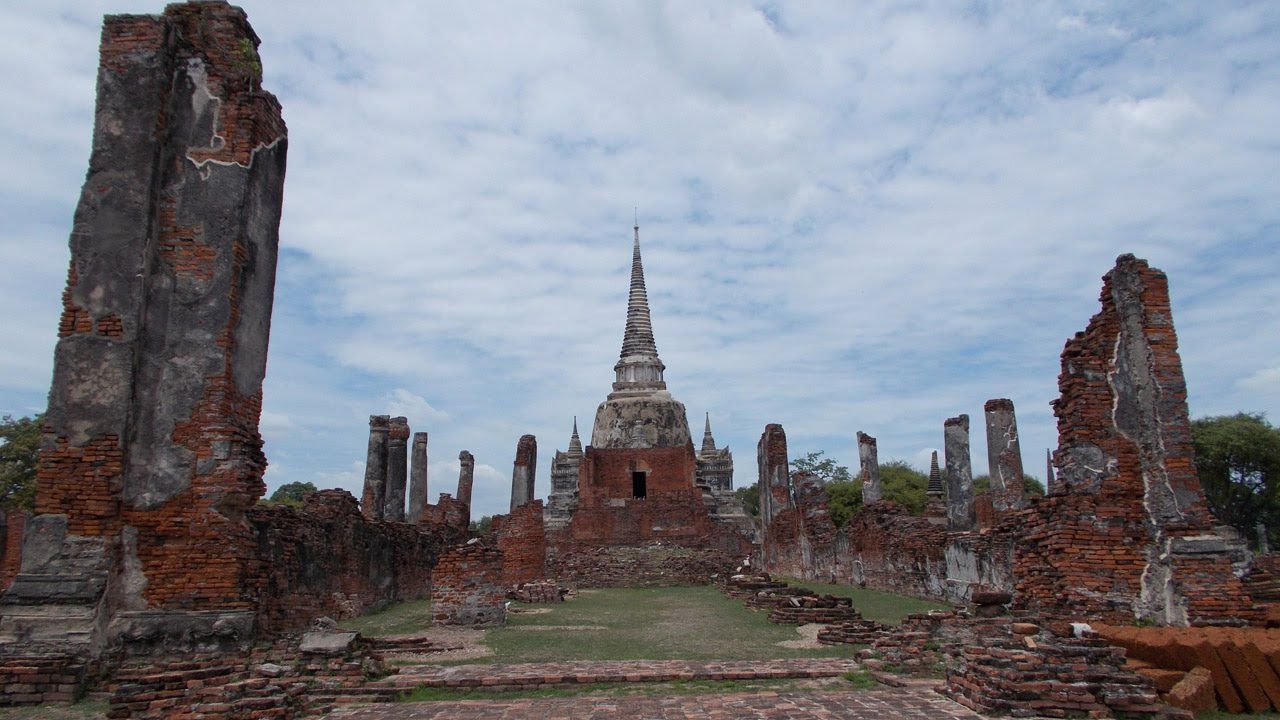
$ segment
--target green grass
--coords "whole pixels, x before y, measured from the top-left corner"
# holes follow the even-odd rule
[[[858,670],[845,673],[841,677],[852,685],[856,689],[870,689],[880,684],[868,670]]]
[[[463,700],[502,700],[551,697],[656,695],[773,691],[804,687],[809,681],[790,679],[769,680],[688,680],[657,683],[589,683],[564,687],[536,688],[513,690],[500,690],[489,688],[457,688],[419,687],[401,697],[399,702],[449,702]],[[878,684],[868,676],[869,686],[860,681],[850,681],[855,689],[864,689]]]
[[[925,612],[932,610],[950,610],[951,606],[944,603],[903,596],[882,591],[863,588],[851,585],[813,582],[789,578],[779,578],[792,584],[810,589],[820,594],[828,594],[852,598],[854,608],[858,610],[864,618],[891,625],[898,625],[909,614]]]
[[[584,591],[574,601],[542,606],[552,611],[542,614],[510,614],[507,626],[487,631],[485,641],[496,653],[487,662],[545,662],[571,660],[708,659],[742,660],[801,657],[854,657],[857,646],[827,646],[811,649],[777,647],[776,642],[801,639],[794,627],[768,623],[766,613],[747,610],[741,601],[728,599],[712,586],[665,588],[624,588]],[[604,626],[604,630],[573,630],[535,631],[520,629],[529,626]]]
[[[425,630],[431,625],[430,600],[424,599],[399,603],[376,612],[345,620],[340,623],[340,627],[347,630],[360,632],[363,636],[376,637],[409,634]]]
[[[91,701],[86,700],[75,704],[49,704],[36,706],[16,707],[6,707],[0,708],[0,720],[99,720],[106,717],[108,706],[107,702]]]

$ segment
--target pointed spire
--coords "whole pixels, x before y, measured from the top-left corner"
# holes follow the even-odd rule
[[[706,416],[703,442],[700,453],[704,456],[714,454],[717,450],[713,436],[709,420],[709,411]]]
[[[638,224],[634,228],[633,256],[627,316],[621,358],[638,355],[647,355],[658,356],[653,335],[639,241]]]
[[[632,395],[641,395],[667,389],[662,375],[665,367],[659,358],[654,340],[639,242],[638,222],[634,227],[633,255],[626,323],[619,362],[615,366],[614,391]]]
[[[938,461],[938,455],[937,451],[932,451],[927,493],[929,495],[936,495],[941,496],[944,491],[940,469]]]
[[[573,429],[567,453],[571,455],[579,455],[583,454],[583,450],[579,436],[577,424],[575,415],[573,422]]]

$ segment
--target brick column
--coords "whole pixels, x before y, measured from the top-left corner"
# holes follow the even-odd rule
[[[387,461],[389,422],[389,415],[371,415],[369,419],[370,428],[361,508],[363,514],[372,519],[383,519],[387,473]]]
[[[387,479],[383,515],[387,521],[405,522],[405,502],[407,475],[408,451],[407,444],[411,432],[406,417],[392,417],[389,423],[387,462]]]
[[[965,413],[956,417],[947,419],[944,424],[944,449],[945,453],[948,531],[967,531],[973,529],[976,523],[976,516],[969,444],[969,418]]]
[[[1024,507],[1024,474],[1013,401],[1001,398],[987,401],[984,406],[991,495],[993,507],[997,512]]]
[[[411,457],[410,482],[408,505],[408,521],[415,524],[419,524],[421,514],[428,501],[428,433],[424,432],[413,433]]]
[[[521,437],[518,443],[513,469],[511,502],[510,509],[514,510],[531,501],[534,497],[534,488],[536,467],[537,447],[535,436],[526,434]]]
[[[881,482],[878,462],[876,438],[870,436],[862,432],[857,432],[857,440],[860,463],[863,499],[864,504],[870,504],[881,500]]]
[[[470,510],[471,506],[475,459],[473,455],[467,450],[462,450],[459,455],[460,469],[457,490],[457,499]]]
[[[783,509],[794,505],[791,492],[785,431],[780,424],[768,424],[763,432],[757,448],[758,470],[758,484],[762,525],[767,529],[774,516]]]

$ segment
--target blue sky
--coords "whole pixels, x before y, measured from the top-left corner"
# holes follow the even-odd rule
[[[1101,277],[1121,252],[1133,252],[1168,272],[1193,416],[1250,410],[1280,416],[1280,3],[877,3],[302,3],[244,2],[261,42],[266,87],[280,96],[291,136],[263,423],[270,487],[298,479],[359,492],[369,413],[404,414],[430,436],[432,493],[454,490],[459,449],[477,455],[476,513],[505,509],[516,440],[528,431],[539,438],[538,495],[546,497],[552,450],[565,447],[574,414],[585,432],[609,388],[623,330],[633,208],[638,209],[655,333],[671,392],[687,405],[694,428],[709,410],[717,439],[735,452],[738,485],[754,481],[754,446],[766,422],[782,422],[794,456],[819,448],[855,467],[857,430],[879,437],[881,460],[900,458],[924,469],[950,415],[971,414],[975,471],[986,470],[981,403],[996,396],[1015,400],[1028,471],[1043,477],[1043,451],[1057,442],[1051,411],[1063,342],[1095,313]],[[88,162],[99,20],[105,12],[159,12],[159,1],[3,3],[0,84],[0,300],[8,310],[0,358],[0,414],[40,411],[47,392],[72,213]]]

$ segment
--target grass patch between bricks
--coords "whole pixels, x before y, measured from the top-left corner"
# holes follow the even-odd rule
[[[376,637],[411,634],[423,631],[431,625],[431,611],[429,598],[398,603],[375,612],[344,620],[339,623],[340,627],[345,630],[360,632],[363,636]]]
[[[890,625],[900,624],[907,615],[935,610],[951,610],[952,606],[944,603],[911,597],[850,585],[813,582],[790,578],[777,578],[793,585],[808,588],[821,595],[826,594],[852,598],[854,607],[864,618]]]

